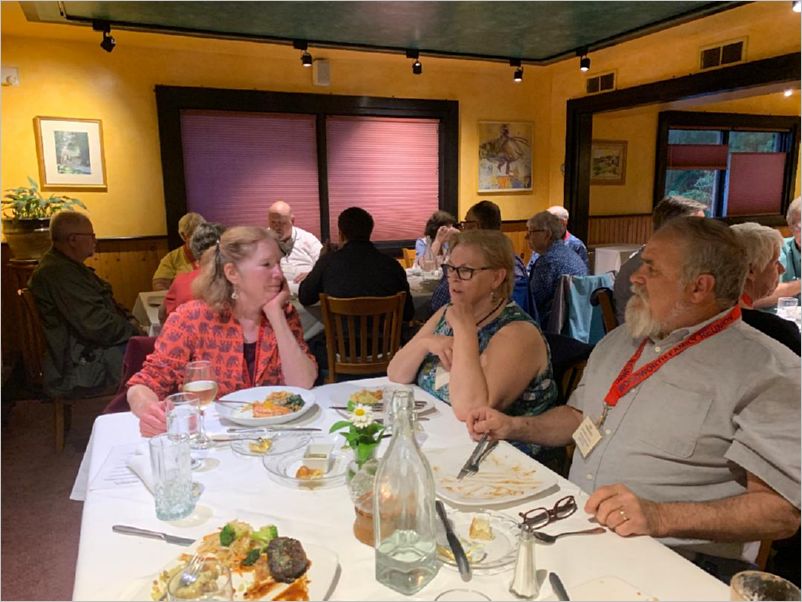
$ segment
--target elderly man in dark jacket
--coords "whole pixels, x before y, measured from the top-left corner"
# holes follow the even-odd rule
[[[119,385],[124,351],[129,337],[142,333],[136,320],[114,300],[110,284],[98,277],[92,269],[84,265],[84,261],[95,253],[95,236],[91,221],[83,214],[71,211],[63,211],[52,217],[50,226],[51,246],[32,275],[28,285],[34,297],[41,318],[47,344],[47,351],[43,366],[45,391],[49,394],[71,397],[111,392]]]

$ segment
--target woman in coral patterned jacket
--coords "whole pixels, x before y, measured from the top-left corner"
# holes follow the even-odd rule
[[[218,244],[204,252],[200,274],[193,283],[193,291],[197,300],[185,303],[169,316],[156,343],[154,353],[148,357],[142,369],[129,380],[127,398],[132,411],[140,419],[140,430],[143,436],[151,436],[165,431],[165,397],[181,388],[186,363],[197,360],[208,360],[212,364],[218,384],[218,394],[222,396],[238,389],[262,385],[287,385],[310,388],[317,377],[317,365],[305,342],[298,314],[289,303],[290,292],[280,266],[281,253],[276,241],[266,229],[255,227],[235,227],[225,231]]]

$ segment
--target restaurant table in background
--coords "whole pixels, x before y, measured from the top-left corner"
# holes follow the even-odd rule
[[[161,291],[140,292],[137,296],[132,312],[134,316],[140,323],[147,332],[148,336],[156,336],[160,333],[161,326],[158,313],[159,308],[167,293],[166,289]]]
[[[598,275],[613,271],[618,272],[622,264],[635,252],[643,245],[637,244],[618,244],[614,245],[608,245],[598,246],[594,248],[595,261],[594,262],[594,274]]]
[[[324,546],[338,555],[340,569],[334,578],[331,600],[409,600],[375,581],[374,550],[358,541],[352,531],[354,508],[346,486],[311,490],[289,489],[270,479],[260,458],[238,455],[227,446],[208,450],[204,468],[193,472],[193,478],[205,487],[191,518],[166,523],[156,519],[153,499],[139,480],[121,470],[111,470],[125,454],[143,444],[135,417],[128,412],[98,417],[73,492],[73,499],[85,500],[73,596],[75,600],[123,600],[143,590],[156,573],[188,549],[160,541],[117,534],[111,531],[112,524],[125,524],[193,538],[215,531],[234,518],[249,521],[256,527],[272,523],[279,525],[280,532],[311,546]],[[599,535],[567,537],[551,545],[536,545],[536,564],[541,581],[548,570],[559,573],[568,591],[586,591],[592,582],[598,590],[592,599],[603,599],[607,582],[627,582],[632,599],[695,600],[725,600],[729,597],[728,587],[650,537],[622,538],[610,532]],[[516,520],[518,512],[540,506],[551,507],[560,497],[575,495],[579,511],[544,529],[548,534],[588,527],[590,518],[582,510],[587,496],[576,486],[521,453],[522,466],[534,468],[557,483],[534,497],[492,508]],[[467,457],[474,446],[463,424],[456,420],[450,407],[415,387],[415,399],[432,401],[436,409],[422,425],[427,436],[422,447],[433,462],[437,450],[456,448]],[[514,569],[512,563],[494,575],[475,570],[471,584],[464,584],[455,568],[442,566],[437,576],[413,598],[431,600],[444,591],[460,587],[481,591],[495,601],[512,599],[508,590]],[[388,383],[386,377],[324,386],[313,390],[318,405],[296,423],[321,428],[324,435],[332,423],[342,417],[329,407],[356,385],[375,387]],[[210,409],[208,425],[211,433],[222,431],[216,409]],[[537,599],[555,599],[546,580]],[[514,455],[519,453],[504,443]],[[384,440],[380,454],[387,448]]]

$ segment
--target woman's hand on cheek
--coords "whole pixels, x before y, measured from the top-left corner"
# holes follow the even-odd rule
[[[473,313],[471,309],[467,304],[458,302],[450,305],[446,311],[445,316],[448,325],[455,331],[459,329],[468,329],[475,328]]]
[[[283,278],[280,290],[270,299],[263,305],[263,310],[266,316],[269,319],[271,315],[277,315],[274,311],[283,314],[284,308],[290,301],[291,295],[286,278]]]

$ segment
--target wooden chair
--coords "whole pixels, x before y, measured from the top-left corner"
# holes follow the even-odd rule
[[[43,390],[43,371],[42,362],[47,349],[44,332],[38,310],[33,296],[28,288],[22,288],[17,291],[21,306],[20,319],[21,344],[26,376],[28,383]],[[71,400],[61,397],[53,397],[43,393],[44,397],[53,404],[53,409],[55,444],[57,453],[63,451],[65,440],[65,434],[69,430],[71,422]],[[89,397],[85,399],[99,399],[110,395],[98,395]]]
[[[414,248],[410,249],[406,248],[402,248],[403,256],[403,262],[405,268],[413,268],[416,257],[416,251]]]
[[[592,292],[590,298],[591,305],[599,306],[602,312],[602,316],[605,333],[608,333],[619,325],[614,306],[613,291],[607,287],[599,287]]]
[[[326,381],[334,384],[339,374],[361,375],[385,372],[390,361],[400,346],[401,330],[406,292],[401,292],[395,295],[387,297],[372,297],[338,298],[320,293],[321,309],[326,340],[328,364],[328,375]]]

